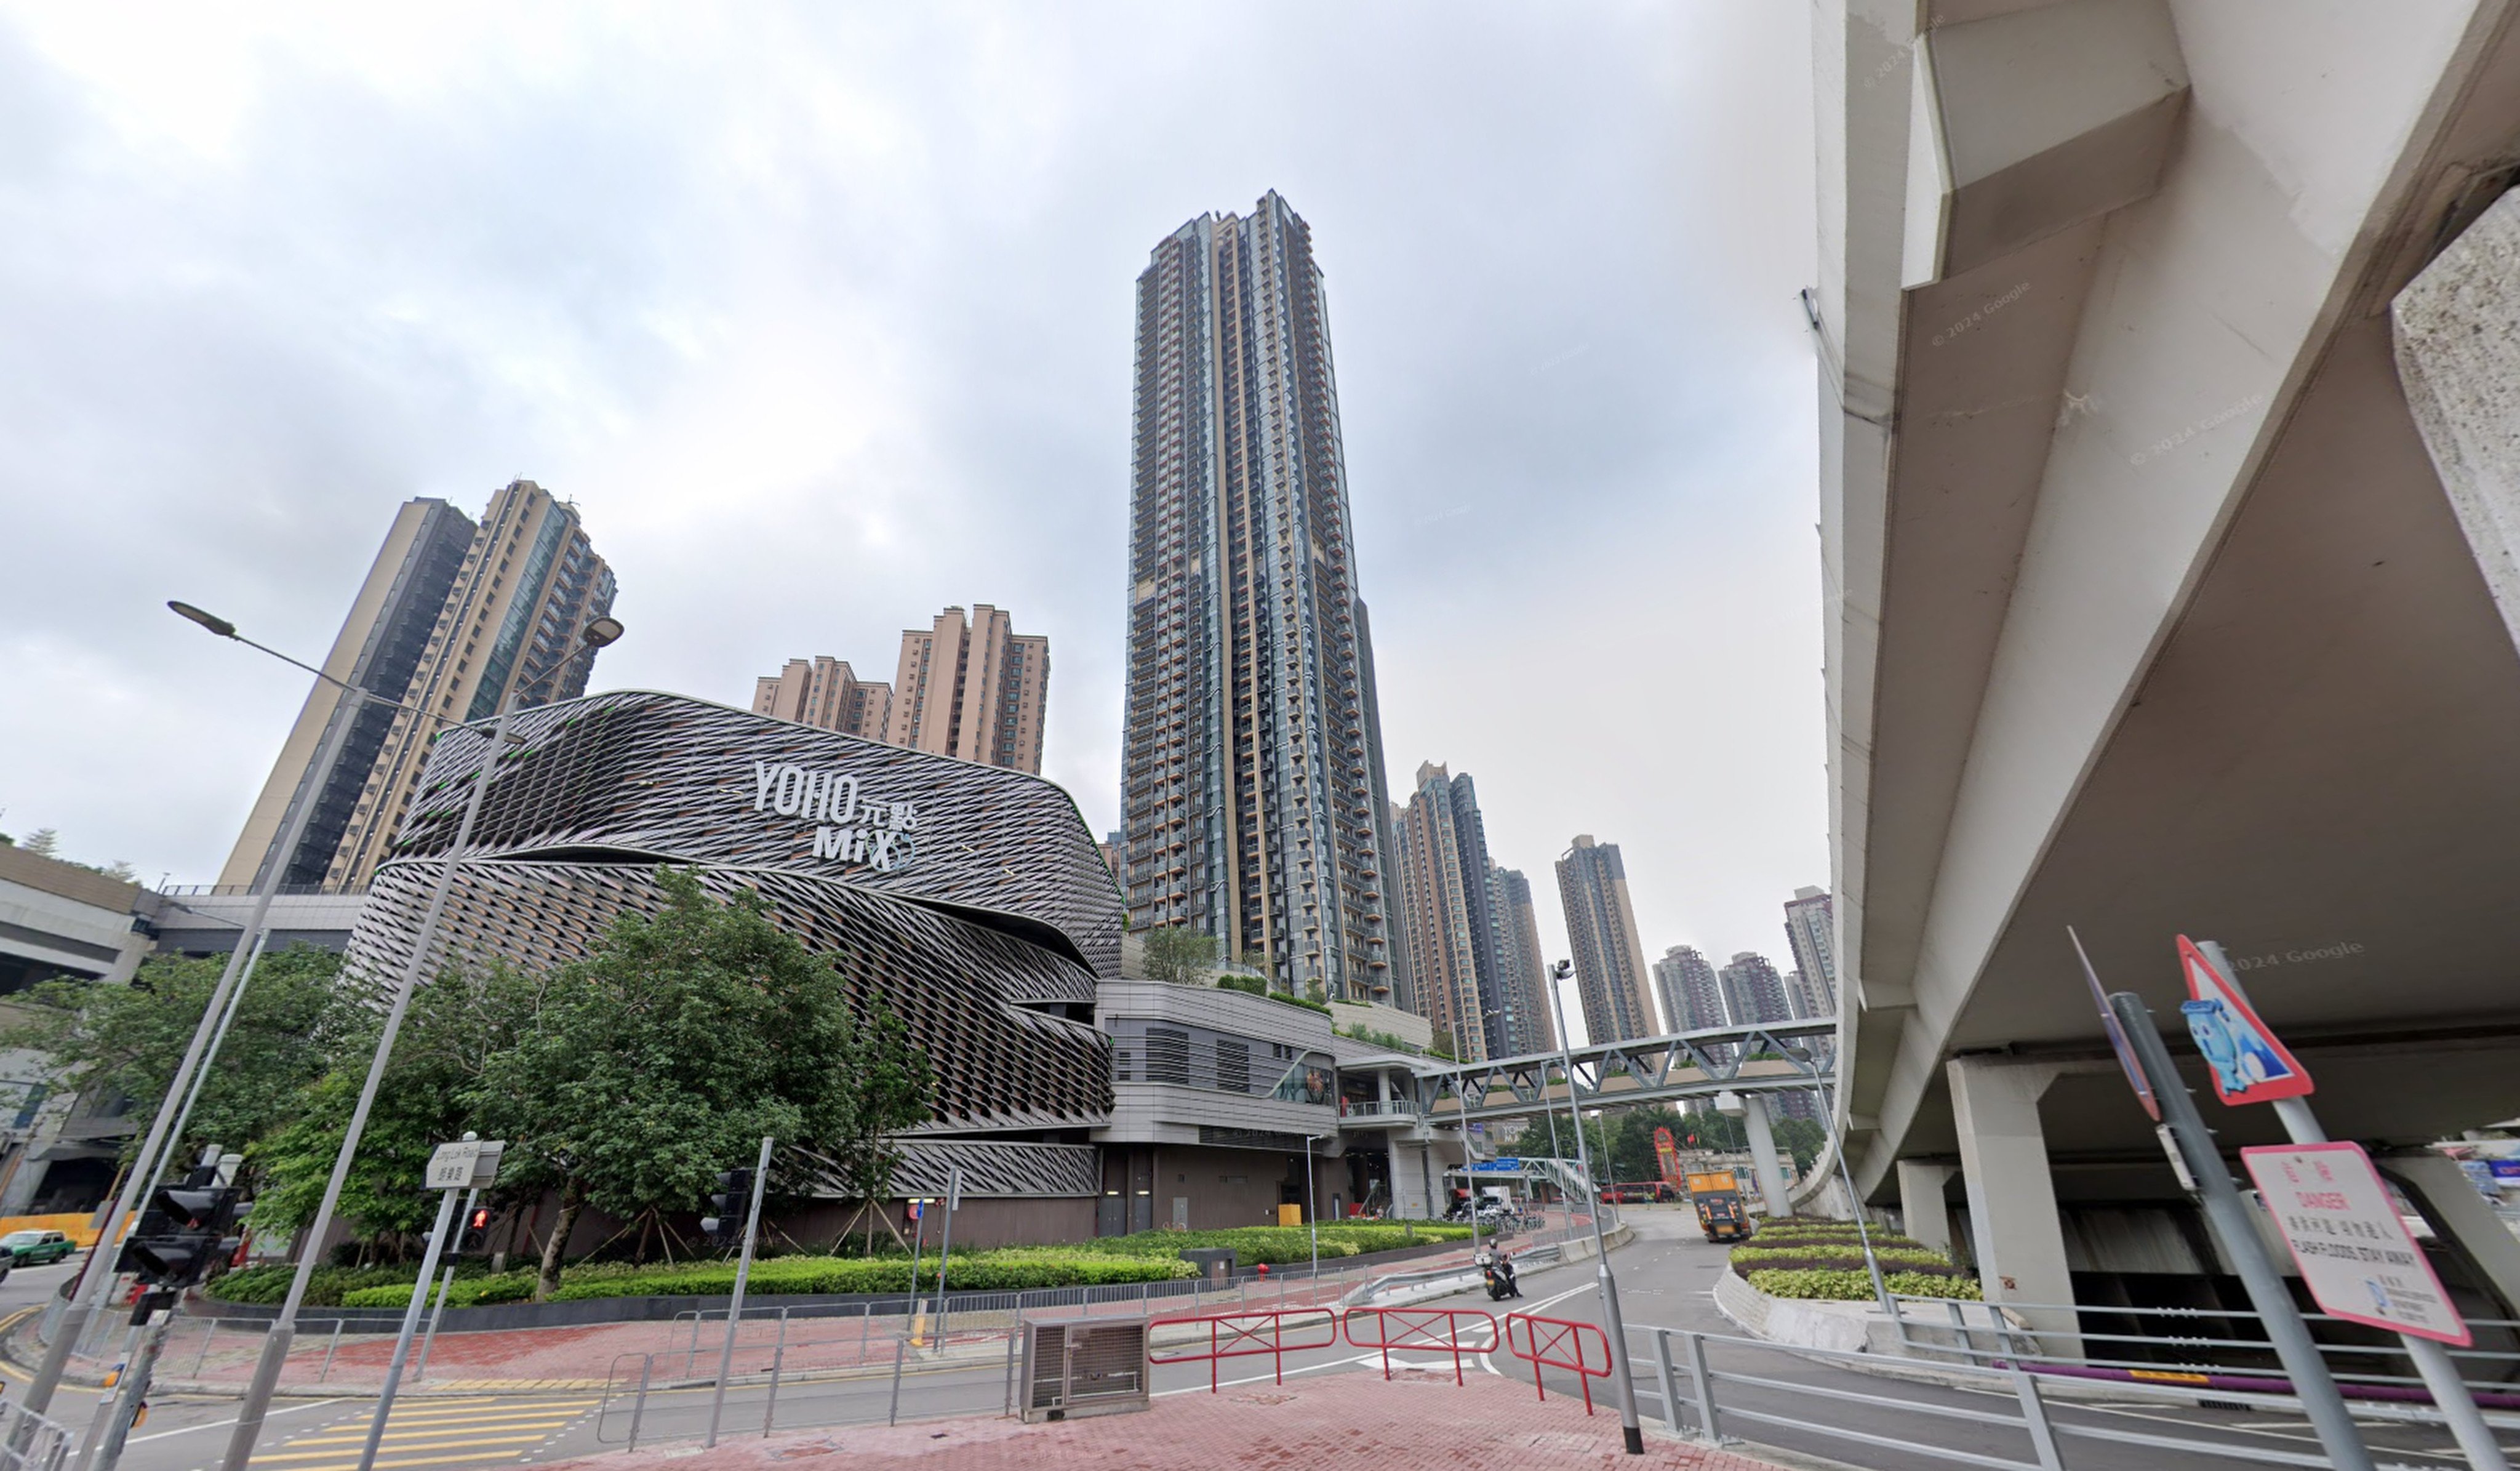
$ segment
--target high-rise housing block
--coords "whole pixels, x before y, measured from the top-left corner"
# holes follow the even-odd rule
[[[1506,972],[1506,990],[1513,999],[1508,1042],[1508,1055],[1525,1055],[1552,1050],[1557,1046],[1548,988],[1548,977],[1529,882],[1521,872],[1496,867],[1491,872],[1495,896],[1494,906],[1501,932],[1501,952]]]
[[[1783,981],[1771,961],[1757,952],[1737,952],[1718,973],[1727,1010],[1733,1025],[1740,1026],[1788,1021],[1797,1018]]]
[[[1042,765],[1043,726],[1050,663],[1047,637],[1013,633],[1011,615],[986,604],[977,604],[967,619],[961,607],[948,607],[928,628],[904,631],[883,740],[893,745],[1038,774]]]
[[[888,682],[858,680],[849,662],[820,655],[812,660],[788,660],[779,675],[758,677],[751,711],[757,713],[874,740],[883,740],[893,692]]]
[[[1219,938],[1225,955],[1258,967],[1282,986],[1343,999],[1387,999],[1392,993],[1379,739],[1365,608],[1360,594],[1323,283],[1307,224],[1273,191],[1246,217],[1200,215],[1158,243],[1137,284],[1127,678],[1122,780],[1132,926],[1187,925]]]
[[[1835,1014],[1838,1005],[1832,900],[1827,891],[1808,886],[1796,889],[1795,897],[1784,904],[1785,930],[1800,978],[1796,998],[1798,1017],[1822,1017]]]
[[[255,885],[277,862],[288,887],[360,887],[382,860],[408,808],[430,743],[446,723],[489,718],[512,694],[520,709],[581,696],[591,673],[593,654],[579,648],[586,625],[608,613],[616,590],[612,571],[594,551],[574,507],[522,479],[496,491],[478,525],[443,500],[418,498],[402,506],[323,667],[324,672],[379,697],[352,715],[347,695],[324,682],[309,696],[220,876],[221,885]],[[337,759],[326,771],[313,768],[332,721],[354,721]],[[289,854],[275,850],[292,810],[300,802],[314,804],[301,840]]]
[[[1556,862],[1556,870],[1588,1038],[1595,1043],[1651,1035],[1659,1031],[1645,991],[1645,968],[1620,850],[1615,844],[1598,844],[1591,834],[1576,836],[1568,852]]]
[[[1653,963],[1652,972],[1666,1021],[1672,1031],[1683,1032],[1723,1027],[1729,1023],[1717,971],[1703,954],[1688,944],[1670,947],[1663,958]]]

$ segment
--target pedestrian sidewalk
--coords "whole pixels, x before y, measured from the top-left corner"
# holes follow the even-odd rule
[[[1539,1402],[1530,1384],[1482,1374],[1458,1387],[1449,1371],[1402,1370],[1389,1381],[1366,1371],[1159,1397],[1150,1410],[1031,1425],[1003,1416],[803,1432],[727,1442],[696,1452],[686,1443],[555,1463],[535,1471],[635,1471],[670,1455],[684,1471],[799,1471],[798,1463],[830,1458],[853,1471],[1173,1471],[1177,1468],[1267,1468],[1371,1465],[1382,1471],[1779,1471],[1778,1464],[1746,1453],[1665,1438],[1649,1428],[1642,1457],[1626,1456],[1615,1413],[1586,1414],[1580,1401],[1556,1397]]]

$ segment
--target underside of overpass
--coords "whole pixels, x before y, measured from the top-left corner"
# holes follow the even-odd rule
[[[2221,941],[2260,1008],[2317,1078],[2315,1104],[2333,1136],[2405,1149],[2520,1115],[2520,28],[2508,4],[2310,8],[2176,0],[1955,0],[1926,7],[1847,0],[1819,26],[1823,273],[1811,306],[1821,356],[1833,850],[1846,1009],[1838,1051],[1849,1160],[1860,1190],[1877,1205],[1973,1153],[1968,1120],[2001,1118],[2045,1152],[2056,1203],[2182,1199],[2146,1119],[2114,1070],[2066,928],[2079,932],[2104,984],[2145,995],[2189,1065],[2174,936]],[[2277,1140],[2273,1118],[2206,1103],[2228,1146]],[[1992,1182],[1968,1182],[1980,1232]]]

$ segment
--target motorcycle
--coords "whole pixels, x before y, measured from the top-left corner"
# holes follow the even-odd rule
[[[1515,1271],[1509,1259],[1490,1256],[1481,1263],[1487,1294],[1492,1301],[1522,1297]]]

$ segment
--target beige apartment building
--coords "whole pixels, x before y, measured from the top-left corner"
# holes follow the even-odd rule
[[[788,661],[780,674],[757,678],[752,711],[884,743],[1039,774],[1041,770],[1050,660],[1047,636],[1016,634],[1009,613],[982,603],[969,611],[949,606],[927,627],[904,630],[893,682],[859,681],[847,662],[825,657]]]
[[[1646,990],[1646,970],[1620,849],[1614,844],[1599,844],[1588,834],[1576,836],[1568,852],[1557,861],[1556,870],[1588,1039],[1597,1043],[1657,1034],[1659,1029]]]
[[[306,702],[218,880],[222,886],[250,886],[278,862],[288,888],[360,888],[384,857],[406,812],[432,737],[448,724],[491,718],[511,694],[520,709],[574,698],[586,690],[594,654],[579,648],[584,627],[611,610],[616,579],[587,538],[575,507],[521,479],[497,490],[478,524],[442,499],[417,498],[401,507],[322,667],[325,673],[377,697],[359,707],[334,683],[319,683]],[[328,770],[312,769],[333,721],[353,722],[338,757]],[[309,801],[315,805],[294,852],[276,851],[293,807]]]

